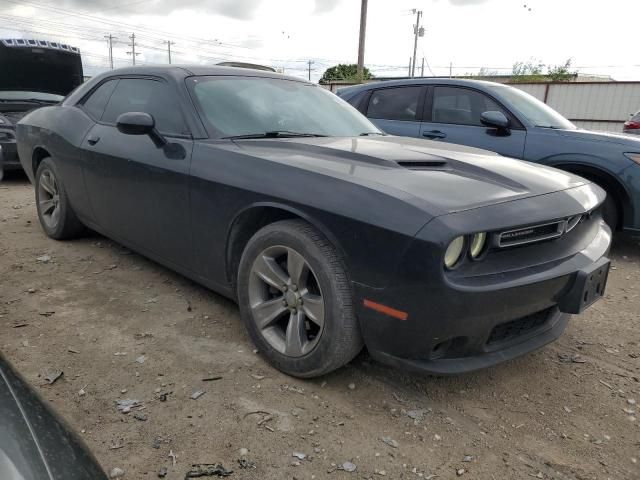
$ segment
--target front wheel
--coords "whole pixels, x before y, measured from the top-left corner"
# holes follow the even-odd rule
[[[343,264],[337,252],[327,239],[306,222],[295,220],[285,220],[266,226],[251,238],[241,258],[237,286],[241,314],[251,338],[270,363],[283,372],[296,377],[307,378],[323,375],[344,365],[354,358],[362,348],[363,344],[359,327],[354,310],[351,289]]]
[[[42,228],[49,237],[59,240],[74,238],[81,234],[84,228],[72,208],[63,182],[52,158],[48,157],[41,161],[36,172],[35,179],[36,205],[38,215]]]

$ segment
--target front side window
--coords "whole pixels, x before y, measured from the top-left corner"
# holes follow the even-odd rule
[[[205,122],[216,138],[221,138],[248,135],[256,135],[272,132],[282,132],[326,136],[357,136],[365,133],[380,132],[363,115],[334,94],[318,86],[292,80],[260,77],[222,76],[200,76],[188,78],[188,84]]]
[[[543,102],[529,94],[516,88],[504,85],[496,85],[487,86],[496,96],[513,110],[520,112],[529,122],[535,126],[543,128],[575,130],[577,127],[567,119]]]
[[[422,87],[410,87],[388,88],[374,91],[371,96],[367,112],[367,116],[371,118],[392,120],[409,121],[416,121],[419,103],[420,95]]]
[[[145,79],[125,79],[120,80],[109,100],[101,120],[106,123],[115,124],[119,115],[130,112],[144,112],[153,116],[158,130],[163,134],[188,134],[176,99],[167,84],[157,80]]]
[[[114,89],[118,82],[118,79],[113,79],[107,81],[99,86],[91,95],[82,102],[82,108],[94,119],[98,121],[100,120],[102,116],[107,103],[112,95]]]
[[[483,126],[480,120],[482,113],[489,111],[499,111],[508,116],[500,106],[489,97],[477,91],[465,88],[447,87],[434,87],[434,93],[432,111],[432,122],[439,123],[464,125],[475,126]]]

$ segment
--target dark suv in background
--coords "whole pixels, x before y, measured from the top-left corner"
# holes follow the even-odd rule
[[[1,39],[0,44],[0,180],[2,179],[4,170],[21,169],[16,149],[15,125],[28,112],[39,107],[58,103],[69,93],[83,82],[83,70],[80,52],[77,48],[55,42],[27,39]]]
[[[471,146],[493,151],[505,156],[553,166],[582,176],[603,187],[608,193],[603,209],[603,215],[613,230],[618,229],[640,234],[640,137],[581,130],[549,106],[523,91],[506,85],[481,81],[441,78],[425,78],[368,83],[339,90],[338,95],[361,111],[378,127],[387,133]]]

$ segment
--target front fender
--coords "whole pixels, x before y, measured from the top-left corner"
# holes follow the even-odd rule
[[[598,184],[616,196],[622,208],[624,228],[634,230],[640,229],[640,166],[622,156],[619,161],[614,162],[595,155],[581,154],[565,154],[547,157],[539,162],[550,166],[581,175]]]

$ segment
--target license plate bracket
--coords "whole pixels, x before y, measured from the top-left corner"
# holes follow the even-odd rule
[[[601,298],[604,294],[608,278],[610,266],[610,259],[603,257],[598,261],[591,265],[577,272],[575,280],[573,285],[569,291],[562,299],[559,304],[560,310],[565,313],[576,314],[582,313],[586,309]]]

